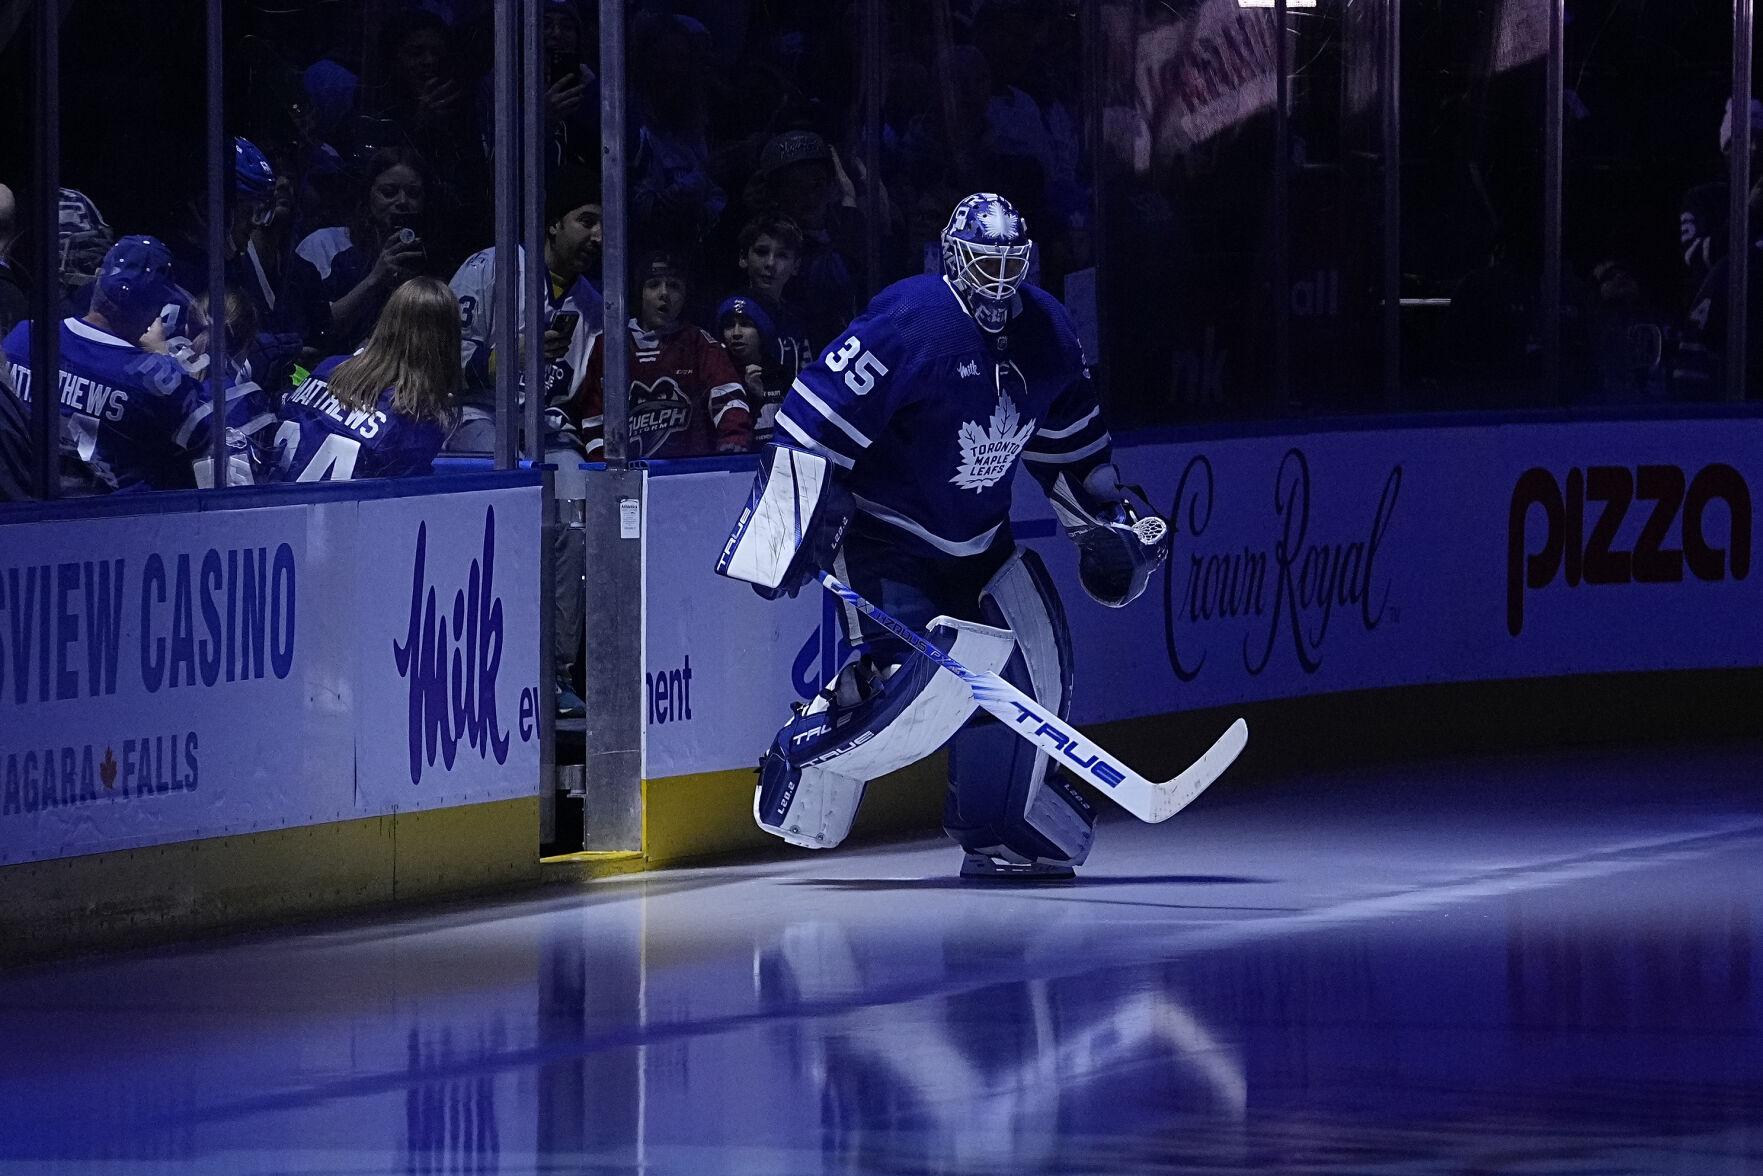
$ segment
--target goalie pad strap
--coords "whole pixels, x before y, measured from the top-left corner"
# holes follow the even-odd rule
[[[965,683],[924,657],[913,656],[899,667],[872,697],[851,707],[821,701],[784,727],[762,763],[754,817],[762,828],[792,843],[812,848],[832,848],[846,836],[866,782],[916,762],[938,750],[968,721],[977,705]],[[930,638],[964,664],[980,672],[998,672],[1009,659],[1014,643],[1009,632],[969,622],[937,617],[930,628]],[[859,672],[856,666],[845,669],[846,676]],[[829,693],[839,694],[837,683]]]

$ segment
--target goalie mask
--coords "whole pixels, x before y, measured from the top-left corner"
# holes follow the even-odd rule
[[[1025,220],[1009,201],[993,193],[977,193],[962,200],[954,210],[942,234],[944,273],[977,323],[987,332],[998,333],[1006,325],[1019,287],[1028,272],[1032,248]]]

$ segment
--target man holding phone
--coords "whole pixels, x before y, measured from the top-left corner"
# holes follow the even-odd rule
[[[568,417],[560,409],[581,383],[591,342],[600,319],[601,294],[598,288],[602,234],[597,172],[567,166],[555,172],[547,188],[544,260],[549,276],[544,347],[545,454],[548,461],[573,463],[581,459],[580,442]],[[464,380],[460,396],[460,422],[443,446],[447,453],[491,453],[495,439],[495,374],[501,359],[492,349],[499,315],[508,311],[495,300],[495,251],[492,246],[468,258],[450,282],[460,307]],[[585,557],[583,532],[575,525],[560,530],[556,555],[556,640],[554,656],[556,707],[560,718],[583,714],[583,703],[574,688],[574,666],[583,641],[584,590],[581,575]],[[525,252],[519,258],[517,325],[525,327]]]
[[[591,330],[581,330],[581,319],[597,324],[602,296],[597,285],[603,236],[596,174],[583,168],[563,168],[552,178],[547,194],[544,260],[550,277],[544,337],[547,405],[567,398],[582,378]],[[450,283],[460,304],[465,382],[462,398],[462,421],[448,445],[451,451],[486,452],[493,448],[495,373],[500,362],[492,347],[501,310],[494,295],[495,248],[491,247],[474,254],[460,268]],[[520,298],[524,303],[524,252],[520,259]],[[525,306],[517,306],[517,321],[524,330]]]

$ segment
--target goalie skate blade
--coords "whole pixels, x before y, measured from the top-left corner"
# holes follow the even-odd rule
[[[1031,863],[1017,864],[969,852],[959,873],[962,880],[990,885],[1012,884],[1033,886],[1067,884],[1075,881],[1075,869],[1069,866],[1057,866]]]
[[[1231,766],[1246,746],[1248,731],[1246,721],[1239,717],[1200,758],[1172,780],[1157,786],[1150,821],[1155,824],[1168,819],[1184,809]]]

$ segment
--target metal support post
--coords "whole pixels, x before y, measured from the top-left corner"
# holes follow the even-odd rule
[[[606,469],[587,476],[585,508],[587,665],[583,823],[583,846],[589,850],[636,850],[641,848],[644,714],[643,638],[645,621],[643,545],[646,526],[645,471],[629,467],[628,418],[630,337],[628,332],[629,236],[625,167],[626,7],[622,0],[600,0],[604,238],[604,437]]]
[[[627,330],[630,250],[625,167],[626,78],[626,5],[619,0],[600,0],[603,205],[604,376],[604,433],[605,460],[609,469],[623,470],[628,462],[629,336]]]
[[[59,345],[60,299],[58,239],[59,225],[59,3],[55,0],[39,0],[35,7],[35,43],[37,62],[33,91],[34,185],[27,197],[35,230],[31,262],[37,281],[31,293],[31,409],[32,461],[36,493],[45,500],[59,496]]]
[[[531,461],[544,461],[545,449],[543,423],[545,394],[543,340],[547,324],[550,280],[545,248],[545,119],[541,5],[533,0],[520,5],[522,23],[521,124],[523,148],[519,153],[521,183],[520,187],[524,241],[524,287],[521,302],[527,308],[524,319],[523,387],[528,390],[524,400],[525,453]]]
[[[1748,330],[1749,272],[1753,238],[1749,202],[1753,174],[1752,135],[1739,129],[1747,125],[1753,80],[1753,0],[1734,0],[1731,98],[1734,130],[1730,155],[1729,184],[1728,307],[1725,396],[1728,401],[1742,401],[1748,396]]]
[[[882,19],[881,0],[862,0],[863,139],[862,158],[864,173],[864,256],[866,296],[872,297],[883,285],[881,250],[881,131],[883,98],[886,84],[885,27]]]
[[[207,380],[212,411],[210,418],[210,455],[214,488],[226,487],[229,475],[226,392],[229,382],[226,321],[226,251],[230,236],[227,211],[227,196],[233,173],[230,146],[225,131],[223,32],[223,0],[208,0],[206,26],[206,80],[208,159],[207,219],[209,335]]]
[[[1564,38],[1564,0],[1549,0],[1550,39],[1545,83],[1544,204],[1544,228],[1541,300],[1545,380],[1544,401],[1551,405],[1562,403],[1562,296],[1564,269],[1564,106],[1565,84]]]
[[[586,520],[586,642],[587,650],[583,846],[587,850],[637,850],[642,848],[642,790],[645,702],[643,668],[645,617],[643,562],[647,526],[646,471],[639,467],[595,472],[587,477]]]
[[[515,467],[519,432],[517,387],[521,366],[518,357],[518,220],[519,198],[516,122],[516,75],[517,9],[507,1],[495,5],[494,26],[493,123],[495,255],[493,279],[496,311],[492,323],[492,357],[495,363],[496,407],[495,467],[501,470]]]
[[[550,466],[542,466],[542,515],[539,568],[539,598],[540,604],[538,642],[540,647],[538,692],[540,701],[538,719],[540,755],[540,770],[537,785],[540,809],[541,845],[555,841],[555,811],[557,788],[557,709],[552,696],[552,679],[555,669],[558,576],[556,570],[561,530],[566,523],[560,516],[560,505],[557,499],[557,476]]]
[[[1273,193],[1272,291],[1274,302],[1274,368],[1273,391],[1275,413],[1286,413],[1291,401],[1291,288],[1290,275],[1291,163],[1289,109],[1290,83],[1290,56],[1287,0],[1274,0],[1276,88]]]
[[[1091,267],[1094,275],[1094,316],[1098,354],[1089,356],[1098,399],[1109,411],[1114,411],[1109,380],[1111,368],[1105,357],[1111,355],[1108,286],[1104,277],[1108,272],[1108,228],[1106,189],[1109,179],[1105,127],[1107,50],[1099,2],[1082,5],[1079,14],[1082,41],[1084,117],[1089,154]],[[1142,410],[1134,406],[1134,414]]]
[[[1402,202],[1401,81],[1401,0],[1384,0],[1383,38],[1381,59],[1382,85],[1381,127],[1383,164],[1382,189],[1383,217],[1382,333],[1383,339],[1383,402],[1387,409],[1399,408],[1401,401],[1401,222]]]

